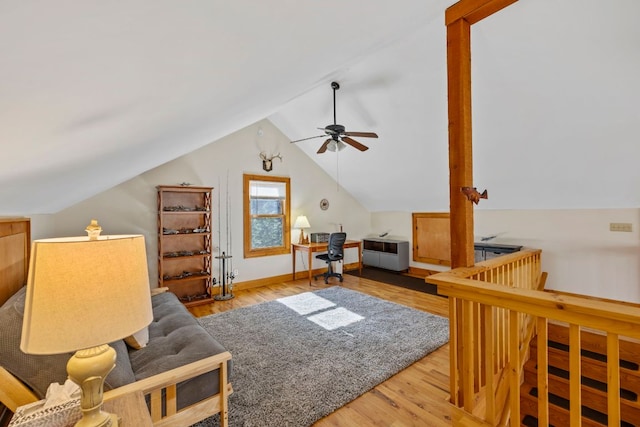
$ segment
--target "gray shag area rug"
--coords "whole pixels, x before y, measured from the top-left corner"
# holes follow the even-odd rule
[[[197,319],[231,353],[233,360],[232,382],[234,390],[229,402],[229,423],[231,427],[308,426],[351,401],[447,342],[449,337],[447,319],[337,286],[321,290],[296,295]],[[200,427],[219,426],[218,417],[211,417],[194,425]]]

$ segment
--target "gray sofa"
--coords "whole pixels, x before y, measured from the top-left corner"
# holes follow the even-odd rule
[[[188,311],[175,295],[167,291],[151,297],[154,319],[149,326],[149,342],[144,348],[132,349],[122,340],[109,344],[117,351],[116,367],[105,380],[105,391],[112,390],[116,393],[105,393],[105,399],[118,394],[117,390],[129,391],[137,389],[137,383],[145,393],[154,385],[162,383],[168,372],[180,369],[180,375],[172,375],[178,382],[169,394],[176,395],[177,408],[171,409],[162,401],[161,417],[165,417],[173,412],[178,412],[213,396],[218,396],[207,416],[224,410],[226,417],[227,397],[231,390],[228,374],[231,370],[231,358],[222,345],[211,336]],[[55,382],[64,383],[67,377],[66,364],[71,354],[44,356],[23,354],[19,349],[24,308],[25,290],[24,286],[0,308],[0,365],[29,388],[39,398],[43,398],[50,383]],[[217,355],[221,357],[210,359],[220,366],[226,363],[226,371],[222,373],[228,386],[221,394],[220,368],[207,369],[200,366],[202,361]],[[194,376],[184,375],[185,366],[193,366]],[[168,388],[163,386],[160,392],[162,396],[166,396]],[[194,423],[195,418],[184,417]],[[220,402],[220,395],[225,399]]]

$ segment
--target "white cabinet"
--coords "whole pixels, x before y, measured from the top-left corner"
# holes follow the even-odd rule
[[[376,267],[396,271],[406,271],[409,267],[409,242],[396,240],[373,238],[363,239],[363,250],[362,261],[364,265]]]

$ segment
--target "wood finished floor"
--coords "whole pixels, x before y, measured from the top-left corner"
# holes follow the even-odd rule
[[[331,414],[315,423],[315,427],[385,426],[402,427],[415,426],[428,427],[451,426],[451,412],[447,400],[449,396],[449,345],[447,344],[417,362]],[[217,301],[211,304],[193,307],[189,309],[195,316],[199,317],[276,299],[282,297],[336,285],[338,281],[325,285],[322,280],[315,281],[311,288],[306,280],[298,280],[280,284],[245,290],[234,290],[235,298],[227,301]],[[447,299],[345,274],[342,286],[354,290],[421,310],[444,316],[448,316],[448,306]]]

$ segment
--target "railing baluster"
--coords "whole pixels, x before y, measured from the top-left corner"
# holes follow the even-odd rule
[[[543,317],[537,317],[537,378],[538,400],[538,427],[547,427],[549,423],[549,409],[548,386],[548,320]]]
[[[475,358],[473,367],[474,381],[474,393],[476,393],[480,390],[482,383],[482,376],[483,372],[482,368],[483,358],[483,347],[482,334],[481,330],[483,325],[481,315],[482,317],[482,313],[480,305],[481,304],[473,303],[473,328],[474,355]]]
[[[581,427],[581,420],[581,349],[580,326],[575,324],[570,324],[569,329],[569,351],[570,367],[569,371],[570,393],[570,427]]]
[[[496,411],[495,394],[496,390],[494,380],[494,367],[495,363],[494,346],[495,337],[494,334],[495,329],[494,318],[494,310],[492,306],[488,305],[482,305],[484,317],[484,328],[485,332],[484,341],[484,361],[486,392],[487,397],[485,419],[492,425],[496,425]]]
[[[473,321],[473,302],[464,299],[462,302],[462,354],[462,369],[461,378],[463,385],[463,404],[466,411],[472,412],[474,405],[474,386],[475,382],[474,373],[474,354],[475,350]]]
[[[519,313],[516,311],[509,310],[509,366],[510,402],[510,426],[515,427],[520,426],[520,372],[521,372],[519,356]]]
[[[459,298],[449,297],[449,306],[450,356],[450,384],[451,402],[460,408],[461,404],[460,394],[462,385],[459,383],[460,379],[460,375],[459,374],[461,370],[459,353],[461,346],[459,345],[460,341],[460,324],[459,320],[460,310],[459,311],[460,302]]]
[[[615,390],[616,391],[620,389],[620,370],[619,339],[618,335],[610,332],[607,335],[607,391]],[[616,426],[620,425],[620,395],[616,392],[608,392],[608,425],[612,426]]]

